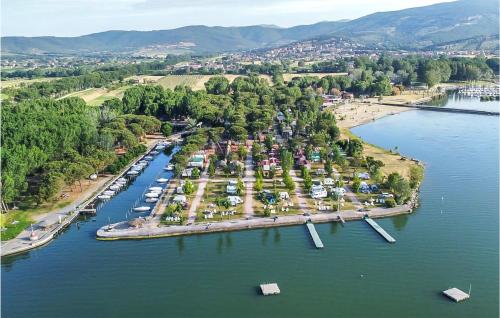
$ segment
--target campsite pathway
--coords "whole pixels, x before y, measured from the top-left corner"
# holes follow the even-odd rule
[[[207,168],[205,168],[201,175],[199,185],[198,183],[198,188],[189,210],[188,217],[188,224],[194,224],[194,223],[196,219],[196,212],[199,205],[203,196],[208,180]]]
[[[245,191],[244,214],[246,218],[253,216],[254,212],[253,207],[254,202],[253,197],[253,190],[254,182],[253,184],[254,177],[253,158],[250,151],[246,158],[245,165],[245,178],[246,186]]]

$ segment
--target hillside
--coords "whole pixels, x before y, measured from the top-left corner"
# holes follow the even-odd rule
[[[2,52],[17,53],[99,53],[107,52],[122,53],[131,53],[146,49],[157,52],[172,53],[192,52],[197,53],[212,53],[273,47],[317,37],[341,36],[363,44],[380,47],[405,48],[447,47],[445,43],[466,43],[462,45],[451,45],[451,47],[477,47],[480,40],[498,34],[498,3],[494,0],[460,0],[458,1],[396,11],[375,13],[350,21],[327,22],[284,28],[273,26],[224,27],[190,26],[169,30],[145,31],[110,31],[75,37],[2,37]],[[492,47],[491,43],[485,47]]]

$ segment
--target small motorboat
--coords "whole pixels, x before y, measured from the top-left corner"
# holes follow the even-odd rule
[[[148,155],[149,156],[145,156],[144,159],[144,160],[148,160],[149,161],[153,160],[153,157]]]
[[[111,190],[116,191],[120,190],[121,186],[115,184],[113,185],[112,185],[108,188]]]
[[[103,195],[105,194],[98,196],[98,199],[103,200],[107,200],[111,198],[111,196],[109,195]]]
[[[106,190],[105,192],[104,190],[102,194],[106,195],[111,196],[115,195],[116,192],[112,190]]]
[[[174,165],[172,164],[168,164],[164,169],[168,171],[170,171],[174,170]]]
[[[150,198],[157,198],[159,197],[159,193],[153,192],[149,192],[151,193],[147,193],[146,192],[145,197]]]
[[[165,183],[169,181],[169,179],[165,178],[160,178],[156,180],[158,183]]]
[[[135,170],[131,170],[127,172],[127,175],[131,175],[132,176],[140,174],[138,173],[140,172]]]
[[[127,182],[127,179],[125,178],[118,178],[116,181],[116,182],[125,183]]]
[[[140,207],[136,207],[132,210],[139,212],[149,211],[151,208],[148,206],[138,206]]]
[[[158,198],[147,198],[146,197],[145,202],[150,203],[154,203],[158,201]]]
[[[148,190],[152,192],[162,192],[163,190],[163,188],[161,187],[150,187]]]
[[[155,150],[154,150],[150,152],[150,155],[155,155],[159,154],[159,152]]]
[[[135,171],[139,171],[143,169],[145,166],[143,165],[133,165],[131,168],[131,170]]]

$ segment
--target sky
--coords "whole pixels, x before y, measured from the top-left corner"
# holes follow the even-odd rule
[[[110,30],[155,30],[170,29],[188,25],[231,26],[269,24],[285,27],[304,24],[310,24],[322,21],[332,21],[344,19],[354,19],[375,12],[396,10],[448,1],[446,0],[323,0],[148,0],[1,0],[1,36],[76,36]]]

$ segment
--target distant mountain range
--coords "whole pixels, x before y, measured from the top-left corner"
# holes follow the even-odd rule
[[[491,50],[498,49],[499,8],[497,0],[460,0],[456,1],[396,11],[375,13],[353,20],[344,20],[333,22],[322,22],[310,25],[304,25],[287,28],[265,25],[241,27],[223,27],[191,26],[168,30],[148,31],[108,31],[76,37],[1,37],[2,53],[55,53],[70,54],[93,53],[134,53],[142,51],[151,51],[176,53],[189,52],[198,54],[256,49],[280,46],[293,42],[319,37],[324,38],[341,36],[353,41],[369,46],[411,49],[431,48],[448,49],[468,49],[481,48]]]

